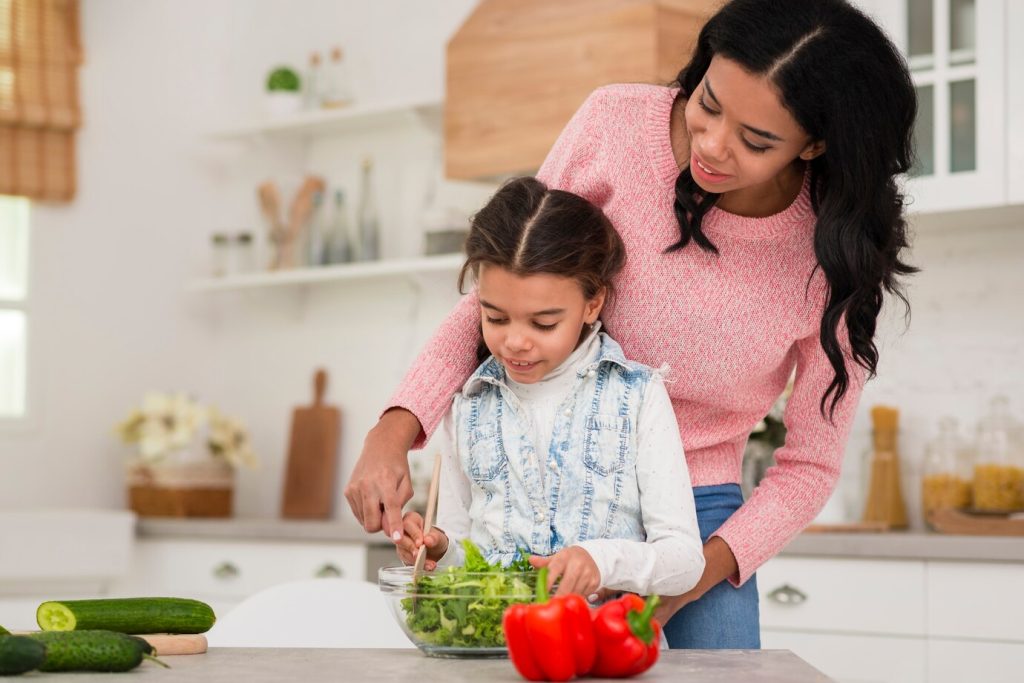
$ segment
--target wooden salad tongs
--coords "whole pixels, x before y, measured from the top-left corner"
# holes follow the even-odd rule
[[[428,498],[426,512],[424,520],[424,537],[432,529],[436,514],[437,501],[439,492],[439,483],[441,468],[441,454],[437,453],[435,457],[432,475],[428,494]],[[423,570],[424,565],[426,558],[427,548],[424,544],[418,551],[413,571],[413,581],[415,582],[418,576]]]

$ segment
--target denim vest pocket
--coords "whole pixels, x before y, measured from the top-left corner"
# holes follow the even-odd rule
[[[476,430],[472,436],[469,444],[468,473],[473,480],[479,483],[492,481],[500,475],[508,466],[508,459],[500,440],[498,431],[493,425],[481,430]]]
[[[629,443],[631,428],[630,418],[626,416],[596,414],[587,417],[583,458],[586,466],[595,473],[601,476],[608,476],[623,469],[630,450]]]

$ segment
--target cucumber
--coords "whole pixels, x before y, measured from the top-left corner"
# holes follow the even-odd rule
[[[102,630],[84,630],[71,632],[44,632],[31,634],[27,637],[45,646],[45,657],[38,669],[46,672],[79,671],[121,672],[133,669],[141,663],[145,654],[137,638],[125,634]]]
[[[2,626],[0,626],[0,636],[9,635],[10,635],[10,633],[7,629]]]
[[[46,649],[43,644],[24,636],[8,636],[0,638],[0,676],[20,674],[38,668],[44,660]]]
[[[45,631],[66,631],[100,629],[130,634],[151,633],[193,634],[207,632],[215,622],[214,611],[205,603],[190,599],[153,597],[141,598],[106,599],[43,602],[37,609],[37,624]]]

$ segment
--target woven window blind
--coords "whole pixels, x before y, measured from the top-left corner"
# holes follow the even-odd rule
[[[0,0],[0,194],[17,195],[44,201],[71,201],[75,192],[75,132],[80,123],[77,70],[82,60],[79,31],[79,0]]]

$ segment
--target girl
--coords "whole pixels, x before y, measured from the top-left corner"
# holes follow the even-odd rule
[[[863,382],[877,368],[876,321],[886,292],[900,296],[898,277],[914,271],[900,258],[908,240],[898,177],[909,169],[916,98],[905,62],[877,25],[843,0],[731,0],[704,25],[690,61],[672,86],[624,85],[601,88],[586,101],[558,139],[538,175],[550,186],[575,192],[602,206],[625,241],[629,262],[616,279],[617,302],[603,313],[603,320],[629,357],[648,364],[665,361],[686,371],[668,388],[687,455],[706,561],[703,576],[692,590],[662,602],[661,617],[669,642],[675,648],[757,648],[760,642],[756,572],[816,516],[834,487]],[[401,536],[401,506],[410,496],[406,450],[434,431],[455,390],[473,370],[464,359],[477,344],[476,298],[467,296],[426,347],[366,442],[345,493],[363,527]],[[753,426],[765,415],[795,370],[795,384],[785,412],[786,442],[775,454],[777,462],[745,503],[739,487],[743,449]]]
[[[475,217],[466,244],[467,258],[459,280],[460,290],[468,274],[476,279],[482,340],[490,354],[458,392],[444,423],[451,447],[444,456],[436,526],[424,537],[422,517],[407,512],[398,552],[411,565],[421,544],[427,547],[428,566],[463,563],[461,538],[470,538],[491,562],[509,563],[524,549],[535,566],[549,565],[549,583],[558,582],[558,593],[593,594],[600,586],[643,594],[684,592],[696,585],[704,565],[692,495],[675,417],[659,371],[626,360],[618,344],[600,330],[599,315],[626,258],[622,241],[602,211],[575,194],[549,190],[534,178],[521,178],[507,183]]]

